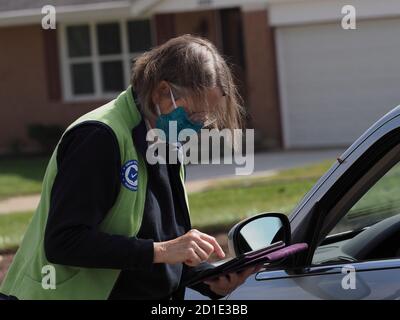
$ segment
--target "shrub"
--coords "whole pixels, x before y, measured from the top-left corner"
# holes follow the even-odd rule
[[[59,140],[64,130],[61,126],[57,125],[32,124],[28,126],[28,135],[31,139],[36,141],[40,146],[43,152],[47,153],[51,153],[54,148]]]

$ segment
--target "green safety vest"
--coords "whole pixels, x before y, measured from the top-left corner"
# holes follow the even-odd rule
[[[44,235],[49,209],[52,186],[57,173],[57,145],[50,160],[44,177],[40,202],[38,207],[28,227],[20,247],[0,288],[1,293],[14,296],[20,299],[107,299],[121,271],[114,269],[84,268],[49,263],[46,258],[44,247]],[[141,224],[146,196],[147,178],[145,159],[137,152],[132,139],[132,129],[140,123],[141,116],[134,102],[131,86],[114,100],[82,116],[68,127],[66,132],[78,124],[88,121],[98,121],[104,123],[115,133],[119,146],[121,163],[121,167],[133,160],[137,160],[137,188],[121,187],[115,203],[99,227],[99,231],[132,237],[137,234]],[[48,273],[41,268],[47,265],[54,265],[56,278],[55,289],[44,289],[42,285],[42,278]],[[180,175],[183,185],[184,171],[181,165]],[[186,204],[188,203],[185,188],[183,188],[185,194]]]

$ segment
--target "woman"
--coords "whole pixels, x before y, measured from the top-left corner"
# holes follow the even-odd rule
[[[196,230],[192,230],[183,181],[184,172],[182,164],[149,164],[146,160],[147,141],[146,134],[150,128],[166,129],[171,121],[178,121],[178,131],[189,128],[198,130],[208,123],[219,128],[239,128],[241,112],[237,92],[228,66],[211,43],[201,38],[185,35],[171,40],[139,57],[133,67],[131,86],[114,100],[76,120],[64,133],[51,158],[44,178],[41,201],[0,290],[6,296],[21,299],[160,299],[183,298],[185,281],[198,272],[212,266],[206,262],[213,253],[223,259],[224,253],[215,238]],[[232,274],[192,287],[196,290],[214,299],[224,296],[244,281],[256,269],[249,269],[239,274]],[[170,143],[168,131],[165,138]]]

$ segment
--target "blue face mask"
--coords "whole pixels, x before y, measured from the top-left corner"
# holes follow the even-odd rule
[[[171,98],[174,106],[174,110],[167,114],[161,114],[158,106],[156,106],[158,110],[159,115],[156,121],[156,128],[164,131],[166,138],[166,142],[176,142],[177,138],[182,130],[187,129],[191,129],[195,131],[195,132],[199,132],[204,125],[203,123],[199,122],[194,122],[189,119],[188,115],[185,110],[182,106],[177,107],[172,91],[170,89]],[[171,121],[176,121],[176,128],[177,134],[176,138],[172,138],[169,129],[169,125]]]

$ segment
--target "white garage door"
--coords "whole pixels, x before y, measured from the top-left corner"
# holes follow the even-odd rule
[[[286,148],[333,146],[343,146],[351,143],[381,116],[400,103],[400,19],[382,19],[357,21],[357,30],[343,30],[339,24],[321,24],[287,27],[278,27],[276,31],[277,51],[284,139]]]

